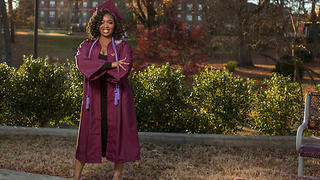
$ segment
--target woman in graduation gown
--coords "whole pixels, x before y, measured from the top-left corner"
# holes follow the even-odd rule
[[[101,163],[101,158],[104,157],[108,160],[115,163],[113,179],[121,179],[121,175],[123,168],[123,164],[127,162],[139,160],[140,156],[138,136],[136,121],[136,116],[132,91],[129,83],[128,78],[132,65],[132,53],[130,45],[125,41],[121,39],[123,33],[120,22],[122,16],[112,0],[108,0],[91,11],[92,15],[87,27],[89,38],[80,44],[76,58],[77,67],[84,77],[83,99],[80,124],[77,143],[74,175],[73,180],[79,180],[85,163]]]

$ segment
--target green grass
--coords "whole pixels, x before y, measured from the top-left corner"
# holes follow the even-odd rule
[[[73,59],[76,52],[77,48],[82,41],[87,38],[84,36],[47,36],[39,35],[38,40],[38,56],[43,57],[47,56],[53,61],[69,59]],[[11,48],[12,46],[13,65],[17,67],[22,64],[22,55],[29,55],[33,54],[33,35],[16,35],[16,42],[12,44]]]
[[[38,40],[38,57],[44,57],[48,56],[52,62],[59,61],[63,61],[67,59],[73,60],[77,50],[77,48],[82,41],[88,37],[86,36],[61,36],[43,35],[39,35]],[[29,35],[16,35],[16,42],[11,45],[12,48],[13,66],[18,67],[23,63],[23,58],[22,60],[23,55],[29,55],[33,54],[33,35],[27,34]],[[136,39],[131,37],[128,41],[132,46],[136,46]]]

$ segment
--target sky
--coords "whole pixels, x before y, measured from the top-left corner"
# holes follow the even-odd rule
[[[258,0],[248,0],[248,2],[256,4],[258,3]]]

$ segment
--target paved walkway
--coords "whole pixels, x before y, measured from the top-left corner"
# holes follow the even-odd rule
[[[64,178],[52,176],[37,174],[27,173],[23,172],[11,171],[13,170],[0,169],[0,180],[70,180],[73,178]]]

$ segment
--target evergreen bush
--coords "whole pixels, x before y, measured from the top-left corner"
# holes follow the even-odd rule
[[[63,122],[69,124],[73,125],[77,127],[79,125],[81,112],[82,103],[83,89],[83,84],[84,78],[80,71],[77,68],[75,61],[69,61],[69,59],[66,63],[68,71],[68,77],[66,80],[66,84],[68,88],[67,88],[65,93],[64,94],[65,103],[69,105],[66,108],[67,115],[66,116],[63,120]]]
[[[277,73],[284,76],[290,76],[291,80],[295,79],[294,78],[294,60],[291,56],[287,55],[285,55],[281,57],[279,62],[276,63],[275,68],[274,70],[273,68],[273,72]],[[304,69],[301,63],[302,62],[297,62],[298,70],[300,79],[302,79],[304,73]]]
[[[194,109],[194,113],[193,129],[189,129],[194,133],[213,133],[224,134],[229,133],[234,134],[239,130],[237,126],[245,124],[248,119],[253,99],[253,81],[248,79],[246,80],[234,76],[229,72],[225,70],[216,70],[207,67],[205,70],[198,75],[194,75],[193,88],[193,92],[189,99]],[[187,127],[193,127],[189,123]]]
[[[298,48],[300,49],[296,49],[295,52],[295,53],[297,57],[298,58],[304,63],[308,63],[313,61],[313,55],[312,51],[311,51],[306,48]]]
[[[292,127],[295,123],[300,121],[302,116],[303,99],[300,87],[298,83],[292,83],[289,77],[278,75],[274,73],[270,80],[264,80],[263,85],[259,90],[256,96],[255,101],[255,109],[253,115],[253,127],[260,131],[260,132],[264,134],[275,135],[294,135],[295,131]]]
[[[9,66],[5,63],[1,63],[0,66],[0,124],[3,124],[5,120],[4,111],[6,109],[4,101],[6,95],[9,87],[11,86],[10,81],[11,77],[14,75],[15,69],[15,68]]]
[[[133,72],[130,77],[130,79],[135,99],[135,104],[139,131],[168,132],[185,132],[185,112],[187,108],[187,104],[186,99],[188,95],[188,92],[185,86],[184,76],[180,69],[175,70],[167,63],[158,68],[153,65],[148,67],[142,72]]]
[[[49,123],[54,126],[59,126],[59,121],[65,117],[65,109],[67,104],[65,104],[63,95],[67,87],[65,84],[66,75],[67,73],[63,64],[49,64],[48,59],[36,58],[35,60],[32,56],[28,57],[24,56],[24,62],[10,80],[10,84],[6,91],[7,95],[5,101],[6,111],[4,112],[6,116],[5,123],[6,125],[21,126],[29,126],[40,127],[49,126]]]
[[[234,71],[238,66],[238,62],[236,61],[229,61],[225,67],[229,72],[234,72]]]

